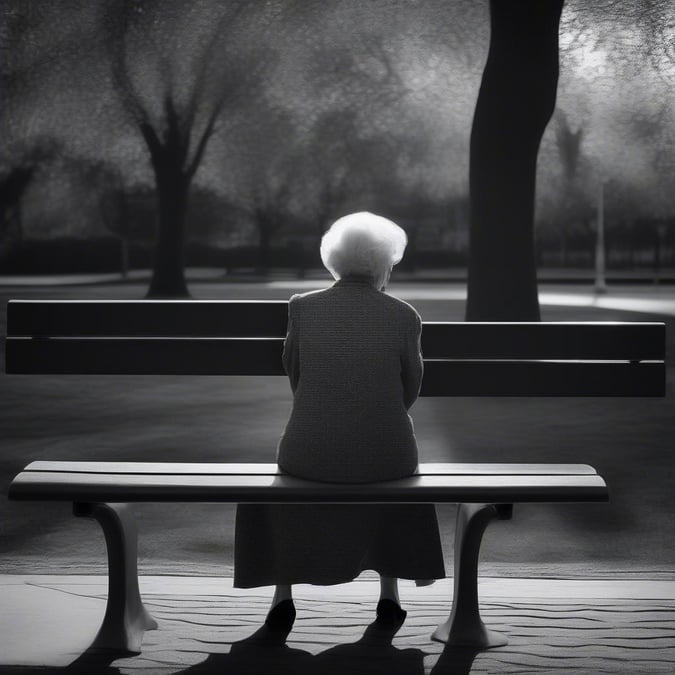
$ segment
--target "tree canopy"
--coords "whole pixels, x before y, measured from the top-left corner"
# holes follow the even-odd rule
[[[172,133],[191,131],[183,168],[198,187],[210,190],[250,217],[254,230],[261,203],[281,202],[288,219],[320,230],[335,211],[366,202],[384,204],[402,194],[441,204],[467,194],[469,134],[489,38],[488,6],[471,0],[376,0],[363,4],[331,0],[273,0],[263,3],[205,0],[161,2],[5,0],[0,9],[0,83],[3,103],[0,113],[0,179],[21,168],[41,166],[23,192],[24,230],[28,236],[51,236],[76,227],[82,236],[100,231],[103,226],[92,208],[80,219],[43,218],[55,194],[66,191],[65,201],[78,206],[89,189],[86,167],[105,164],[105,172],[132,190],[155,185],[151,138],[165,143]],[[578,139],[575,175],[581,200],[598,175],[615,186],[617,197],[631,193],[636,217],[673,217],[675,196],[670,188],[675,178],[675,6],[666,0],[639,2],[568,0],[562,12],[560,35],[561,56],[556,118],[544,135],[538,160],[537,211],[540,226],[552,226],[562,209],[559,198],[561,181],[569,179],[569,158],[560,154],[560,119]],[[79,189],[75,172],[64,182],[62,157],[85,168]]]

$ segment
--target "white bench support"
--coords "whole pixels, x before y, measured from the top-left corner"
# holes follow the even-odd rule
[[[130,504],[108,503],[74,503],[74,512],[76,516],[93,518],[99,522],[103,531],[106,543],[108,562],[108,596],[106,610],[103,622],[90,649],[137,653],[141,653],[141,643],[145,630],[157,629],[157,623],[151,616],[143,605],[140,595],[137,570],[137,528]]]
[[[104,620],[90,649],[98,650],[140,653],[144,631],[157,628],[157,623],[144,607],[140,595],[137,570],[137,529],[131,506],[117,503],[74,503],[74,515],[81,517],[91,517],[98,521],[104,533],[107,551],[109,572],[108,598]],[[483,649],[506,645],[508,640],[500,634],[487,628],[481,620],[478,599],[478,560],[483,533],[492,519],[510,519],[513,505],[477,504],[458,504],[455,538],[455,563],[453,605],[448,621],[440,625],[432,635],[432,639],[454,646],[479,648]]]
[[[512,505],[472,504],[459,504],[457,515],[454,550],[454,589],[452,610],[448,620],[437,628],[432,635],[432,639],[454,646],[465,647],[475,647],[485,649],[505,645],[509,642],[504,636],[487,628],[481,619],[478,600],[478,560],[481,542],[485,529],[492,519],[510,519],[512,514]]]

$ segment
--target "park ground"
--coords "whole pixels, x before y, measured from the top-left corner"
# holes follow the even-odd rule
[[[542,574],[592,576],[646,571],[665,576],[675,573],[674,513],[671,488],[675,482],[675,407],[673,361],[675,350],[675,286],[610,286],[608,292],[597,297],[589,285],[541,286],[543,320],[665,320],[668,338],[668,394],[664,399],[610,398],[421,398],[412,409],[422,461],[590,463],[606,478],[612,497],[607,505],[517,505],[513,520],[490,527],[481,554],[484,567],[497,573],[518,576],[531,568]],[[276,444],[291,407],[290,389],[284,378],[129,376],[8,376],[2,367],[0,387],[0,490],[5,496],[10,480],[28,461],[40,459],[273,462]],[[140,568],[142,572],[229,575],[232,570],[234,507],[229,505],[137,505],[140,528]],[[0,572],[101,571],[105,562],[103,543],[94,523],[72,517],[68,504],[16,503],[1,499]],[[0,286],[0,329],[4,335],[6,301],[10,298],[142,298],[146,288],[142,281],[80,285]],[[407,280],[393,283],[389,291],[413,303],[425,320],[463,320],[465,286],[443,283],[423,284]],[[287,298],[291,293],[325,285],[326,280],[227,281],[197,278],[190,286],[194,298]],[[454,506],[438,507],[445,542],[450,543],[454,524]],[[452,566],[452,547],[446,549],[448,571]]]
[[[146,635],[141,656],[106,660],[85,651],[102,617],[105,600],[105,549],[96,523],[72,517],[69,505],[16,503],[0,498],[0,634],[0,673],[146,673],[344,673],[358,663],[369,673],[570,672],[672,673],[675,651],[672,629],[675,619],[674,460],[675,410],[672,356],[668,363],[668,395],[662,399],[514,399],[484,398],[422,399],[412,408],[422,461],[582,462],[594,465],[610,486],[610,503],[581,505],[516,505],[513,521],[493,523],[486,533],[481,556],[481,602],[486,622],[509,635],[510,646],[482,653],[444,649],[428,636],[450,609],[451,578],[421,590],[404,581],[401,595],[410,617],[395,637],[368,630],[376,591],[372,574],[340,587],[297,589],[299,619],[286,644],[271,643],[259,633],[271,589],[241,592],[231,588],[234,508],[227,505],[138,505],[141,584],[145,600],[161,628]],[[9,376],[0,372],[0,493],[5,497],[11,478],[31,459],[62,459],[190,461],[273,461],[276,443],[290,409],[290,393],[285,378]],[[541,286],[543,320],[659,320],[667,323],[668,355],[675,353],[675,286],[610,286],[607,293],[597,296],[589,285]],[[76,279],[0,286],[0,329],[4,335],[8,298],[142,298],[146,288],[144,280]],[[389,291],[415,304],[425,320],[463,320],[465,288],[461,283],[419,283],[409,280],[394,282]],[[324,284],[326,280],[227,281],[196,277],[190,285],[194,298],[280,298]],[[439,508],[448,576],[452,574],[454,506]]]
[[[481,615],[489,627],[505,635],[509,645],[485,651],[448,647],[429,639],[433,630],[449,616],[453,581],[447,579],[427,588],[416,588],[412,582],[401,582],[401,601],[409,613],[403,626],[390,631],[372,626],[378,583],[372,575],[335,587],[301,585],[294,590],[298,617],[290,634],[271,635],[261,628],[270,600],[269,589],[233,589],[231,579],[215,577],[143,576],[140,583],[145,605],[158,622],[158,629],[145,633],[140,654],[102,654],[88,649],[101,621],[105,605],[106,577],[83,575],[0,575],[4,610],[0,616],[0,675],[113,675],[118,674],[187,675],[463,675],[471,673],[518,674],[562,673],[576,675],[643,675],[672,674],[675,661],[675,582],[648,580],[574,580],[481,578]]]
[[[675,434],[674,364],[675,344],[675,286],[616,286],[598,297],[588,285],[541,287],[543,320],[665,320],[668,338],[668,394],[664,399],[466,398],[419,399],[412,410],[422,461],[499,462],[563,462],[592,464],[608,482],[611,498],[608,504],[578,505],[518,505],[513,520],[492,527],[485,540],[481,560],[492,571],[517,576],[532,566],[545,574],[594,575],[646,570],[666,575],[675,571],[674,510],[672,496],[675,473],[672,445]],[[284,378],[130,376],[12,376],[1,373],[0,385],[0,491],[5,495],[11,478],[29,461],[40,459],[273,462],[276,444],[290,410],[290,391]],[[234,507],[227,505],[139,505],[141,572],[231,574]],[[70,506],[16,503],[1,500],[0,572],[42,572],[78,569],[100,572],[105,561],[103,543],[93,523],[71,517]],[[141,298],[146,290],[143,282],[0,287],[0,327],[4,336],[6,301],[10,298]],[[425,320],[463,320],[465,287],[460,284],[404,282],[393,283],[389,291],[413,303]],[[287,298],[290,294],[326,284],[325,279],[228,282],[199,279],[190,284],[194,298]],[[454,507],[438,508],[445,541],[449,542],[454,525]],[[448,569],[452,568],[452,549],[447,547]]]

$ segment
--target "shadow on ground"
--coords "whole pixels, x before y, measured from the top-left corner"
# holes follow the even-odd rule
[[[343,675],[354,672],[364,675],[425,675],[424,659],[427,655],[424,651],[414,648],[398,649],[391,644],[398,628],[384,628],[372,623],[365,631],[362,637],[356,642],[338,645],[315,655],[303,650],[289,647],[286,643],[288,633],[272,632],[265,625],[247,638],[232,644],[229,653],[210,654],[204,661],[184,669],[174,670],[177,675],[211,675],[229,673],[240,675],[259,675],[264,672],[279,675]],[[104,653],[86,650],[78,659],[65,667],[6,666],[0,667],[0,675],[12,673],[26,674],[77,673],[115,675],[122,672],[112,664],[118,659],[129,655]],[[480,649],[445,647],[430,674],[461,675],[470,673],[473,662]]]

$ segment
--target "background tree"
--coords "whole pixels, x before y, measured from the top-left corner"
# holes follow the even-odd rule
[[[185,224],[190,187],[224,108],[234,105],[245,89],[253,86],[262,62],[258,50],[244,50],[235,38],[237,24],[246,20],[251,40],[255,23],[244,1],[224,3],[221,15],[217,17],[207,39],[200,33],[189,35],[181,30],[181,23],[190,11],[182,2],[169,9],[166,3],[131,0],[110,4],[105,23],[114,84],[126,111],[139,130],[149,152],[156,185],[158,217],[154,264],[148,297],[176,297],[188,295],[184,272]],[[178,65],[175,55],[175,38],[192,39],[192,50],[179,50],[177,58],[192,62]],[[145,51],[144,68],[136,73],[131,58],[134,48]],[[149,73],[147,50],[154,51],[155,73]],[[193,41],[203,42],[200,50]]]
[[[272,263],[272,248],[275,236],[292,220],[291,205],[295,192],[304,187],[298,181],[299,143],[296,125],[287,111],[279,108],[263,97],[256,98],[254,110],[238,119],[232,134],[236,136],[238,153],[235,158],[231,153],[222,155],[229,168],[228,184],[235,189],[231,198],[246,214],[254,229],[257,247],[257,268],[260,273],[267,274]]]
[[[577,230],[590,222],[592,209],[590,196],[587,192],[589,185],[583,186],[579,184],[580,169],[582,164],[582,154],[583,128],[580,124],[576,130],[572,129],[565,113],[558,108],[554,115],[554,125],[556,149],[559,157],[562,174],[558,189],[554,219],[556,232],[560,240],[560,259],[563,266],[567,264],[568,239]],[[588,178],[588,169],[585,173]]]
[[[35,168],[31,166],[20,166],[11,168],[8,173],[0,178],[0,242],[7,242],[6,246],[16,246],[20,245],[22,237],[21,212],[21,199],[32,178]]]
[[[4,242],[4,247],[11,249],[20,247],[24,238],[23,229],[23,200],[30,187],[34,182],[40,171],[45,171],[63,156],[63,148],[54,139],[38,136],[30,139],[29,144],[19,142],[12,148],[11,162],[0,170],[0,242]],[[7,164],[5,159],[1,164]]]
[[[466,247],[466,218],[455,219],[450,204],[464,202],[468,194],[469,133],[489,39],[488,2],[438,0],[347,3],[342,0],[274,0],[259,2],[90,0],[53,3],[6,0],[0,6],[0,177],[23,165],[22,150],[39,138],[54,140],[66,156],[92,166],[102,158],[123,177],[123,190],[159,192],[151,154],[138,122],[145,112],[161,164],[190,132],[187,159],[173,175],[184,182],[223,85],[233,78],[241,83],[223,105],[186,194],[207,189],[235,208],[226,219],[214,215],[214,229],[232,223],[238,233],[208,234],[208,243],[245,249],[258,242],[249,196],[252,175],[272,187],[258,201],[287,202],[290,221],[280,225],[274,240],[285,247],[292,231],[306,242],[333,216],[315,217],[318,207],[388,209],[395,220],[400,212],[410,233],[418,231],[421,248],[445,249],[447,266],[463,264]],[[567,0],[561,16],[558,107],[565,111],[571,131],[583,128],[583,163],[574,182],[582,185],[596,169],[605,171],[608,236],[623,218],[622,231],[674,216],[675,142],[673,35],[675,6],[666,0],[643,2]],[[35,172],[22,197],[25,246],[62,237],[101,237],[101,215],[86,196],[87,183],[68,162],[50,162],[48,169]],[[537,232],[542,233],[556,221],[573,227],[558,199],[564,179],[553,125],[548,125],[537,159]],[[287,117],[292,134],[275,139],[265,132],[241,134],[242,121],[254,128],[270,109]],[[62,256],[64,269],[76,269],[82,257]],[[620,213],[619,197],[629,194],[630,211]],[[344,121],[350,138],[334,138]],[[196,100],[193,124],[186,124],[192,100]],[[289,186],[277,192],[289,164]],[[505,258],[512,243],[507,237],[506,247],[495,246]],[[586,257],[573,255],[569,262],[586,265]],[[672,255],[666,234],[662,259]],[[190,237],[190,226],[183,224],[183,239]],[[130,83],[131,100],[120,85]],[[210,58],[204,58],[217,32]],[[110,77],[114,62],[120,76]],[[330,150],[336,160],[321,157]]]
[[[470,321],[495,320],[535,321],[540,319],[534,245],[534,212],[536,167],[539,144],[555,106],[558,72],[558,28],[563,0],[512,2],[490,0],[491,35],[489,51],[476,106],[471,135],[470,178],[471,234],[466,318]]]

